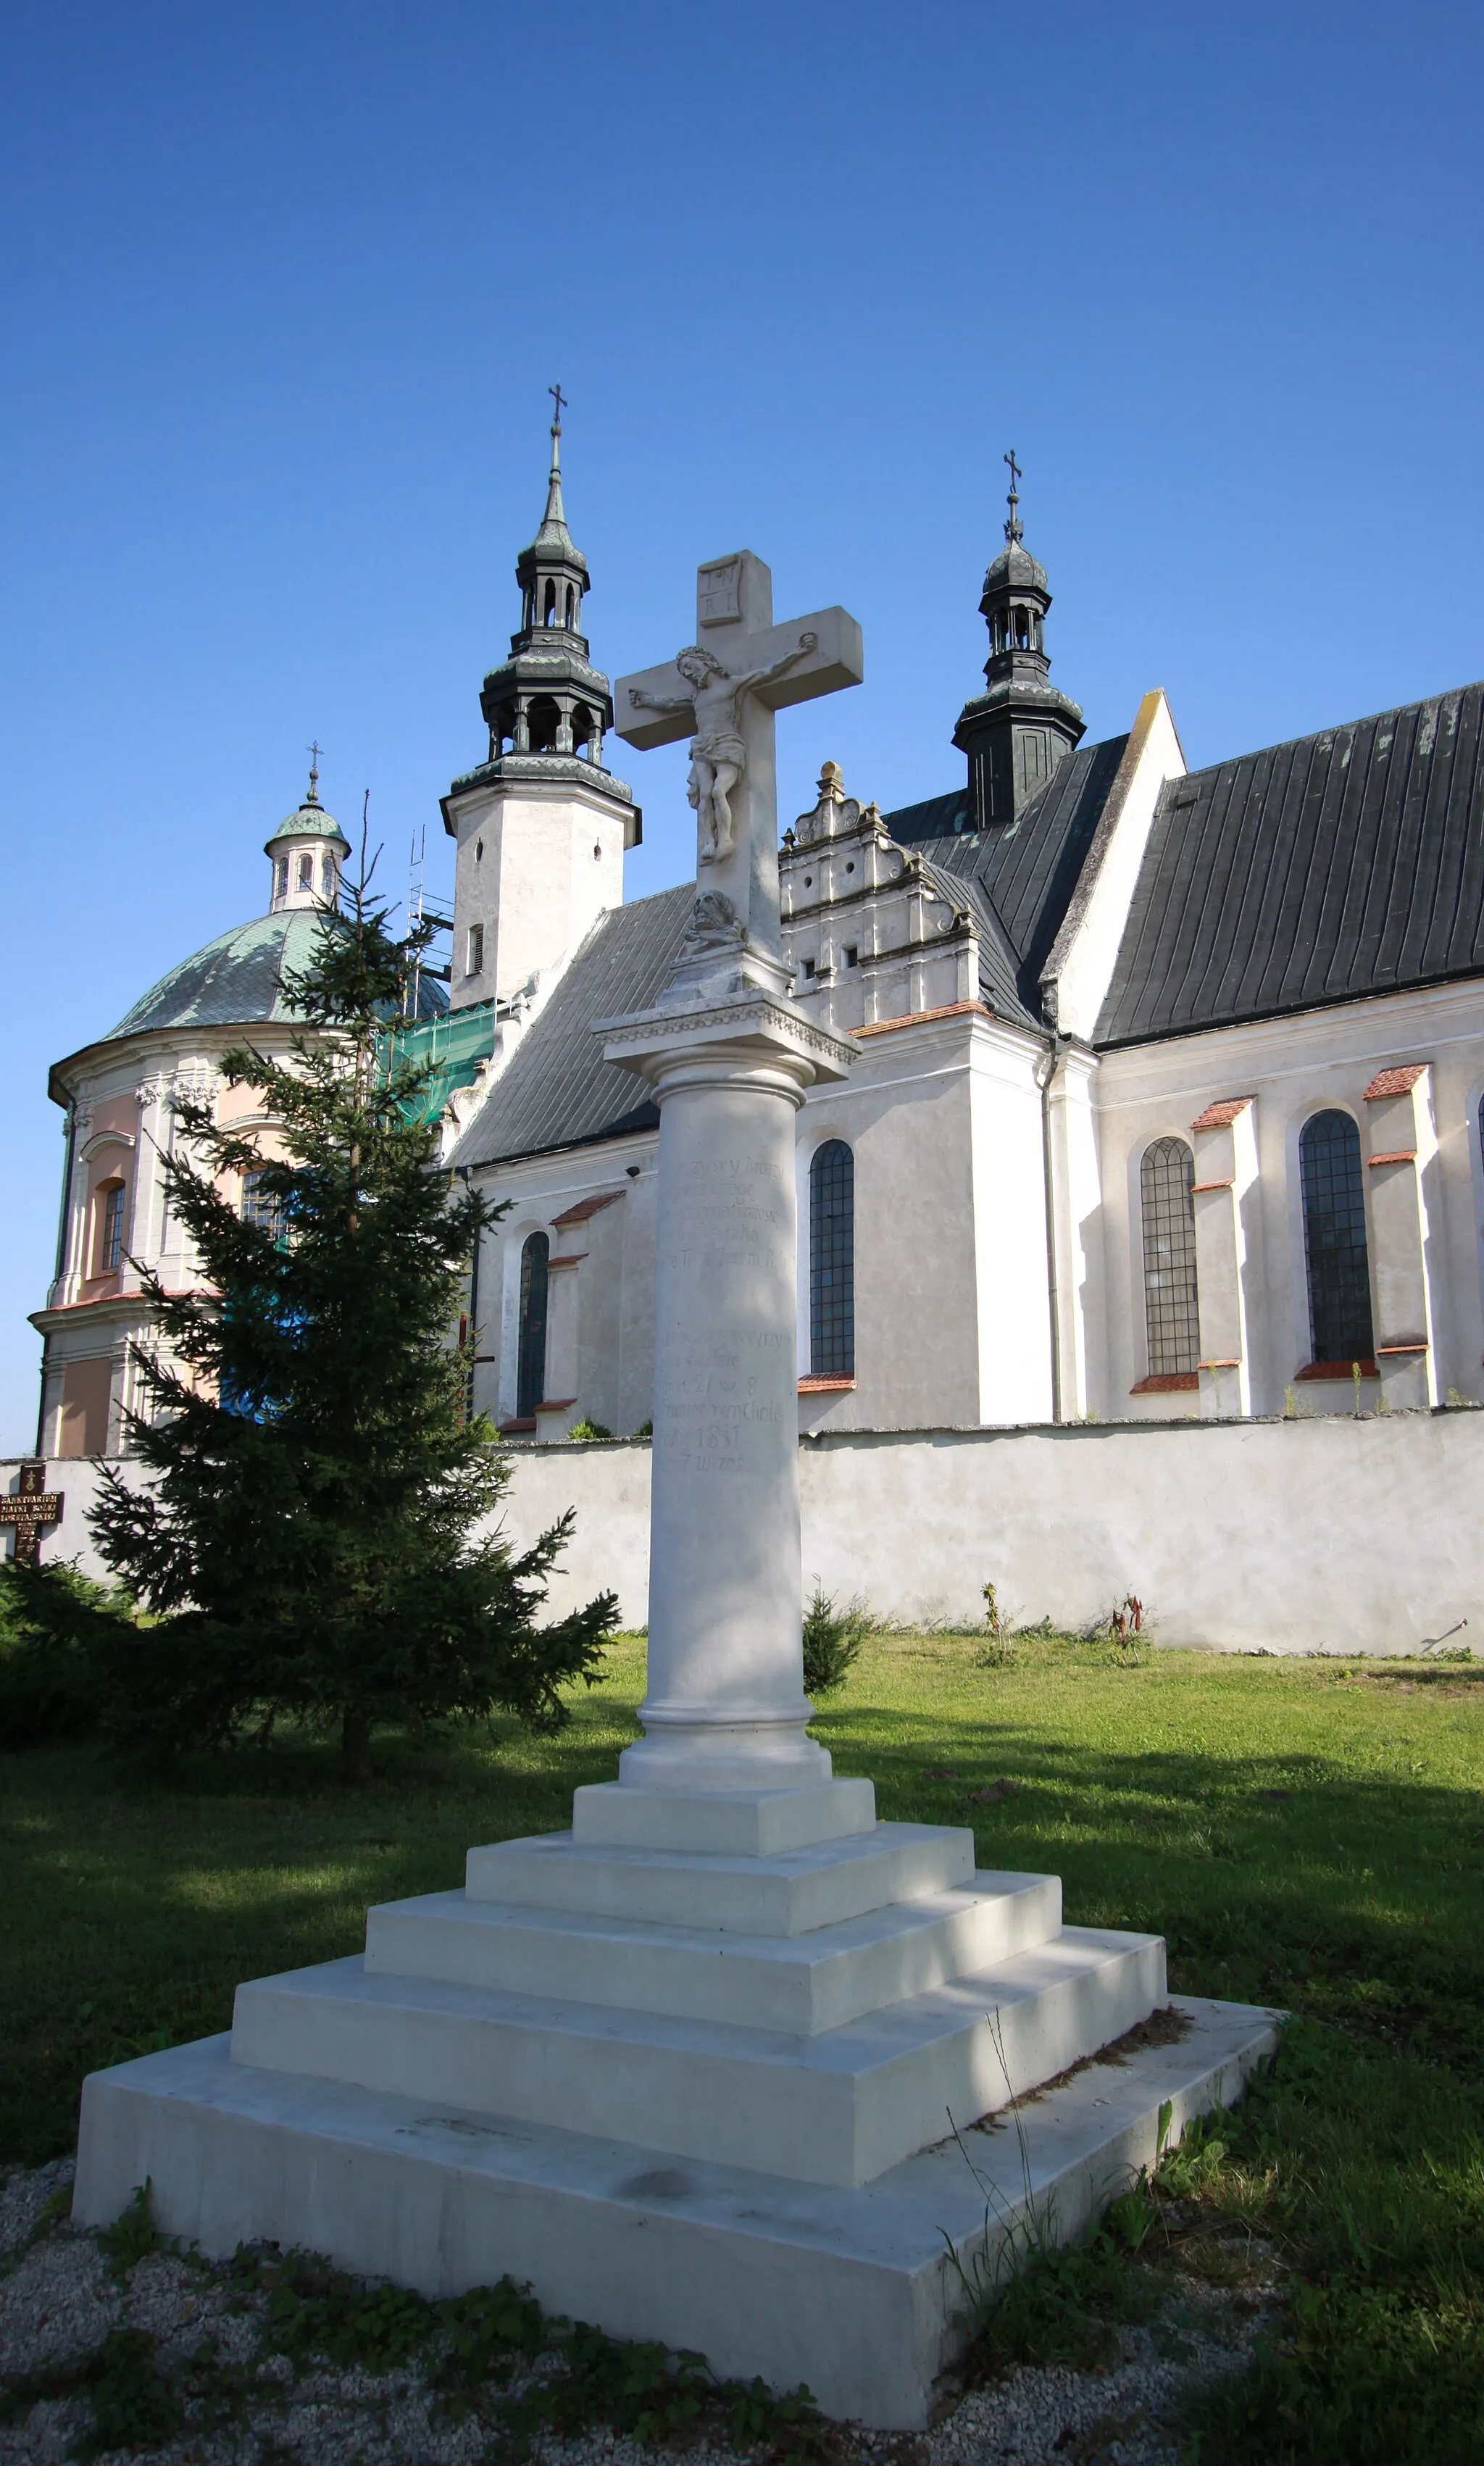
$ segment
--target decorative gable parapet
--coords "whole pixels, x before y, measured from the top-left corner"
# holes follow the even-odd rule
[[[820,775],[818,804],[784,834],[780,857],[781,910],[786,953],[795,966],[795,1000],[822,1003],[830,1027],[843,1031],[978,999],[978,929],[973,912],[915,854],[902,849],[887,832],[878,805],[846,796],[839,766],[828,762]]]

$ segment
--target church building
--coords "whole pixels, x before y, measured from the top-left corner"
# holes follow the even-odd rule
[[[1125,732],[1096,744],[1049,671],[1047,572],[1025,547],[1014,484],[1003,546],[984,577],[987,664],[954,730],[956,785],[886,814],[829,762],[779,850],[784,945],[798,1003],[861,1051],[847,1081],[812,1089],[797,1113],[799,1429],[908,1429],[1428,1406],[1484,1392],[1484,684],[1189,772],[1164,693],[1148,690]],[[623,854],[641,840],[641,809],[604,755],[614,702],[583,631],[590,572],[567,527],[555,427],[546,513],[516,567],[521,623],[480,696],[488,752],[441,800],[456,853],[450,992],[424,976],[407,1049],[437,1062],[443,1159],[509,1209],[482,1242],[469,1285],[474,1402],[510,1434],[560,1440],[580,1421],[623,1435],[647,1429],[652,1412],[658,1111],[631,1074],[603,1061],[595,1025],[653,1002],[693,921],[694,884],[624,903]],[[161,1191],[172,1089],[214,1084],[220,1051],[244,1036],[287,1044],[279,969],[302,963],[317,899],[334,892],[346,842],[311,781],[306,800],[269,839],[270,908],[173,970],[111,1032],[53,1069],[70,1137],[56,1279],[35,1323],[47,1342],[42,1450],[52,1456],[116,1452],[131,1392],[127,1343],[143,1331],[136,1261],[185,1277]],[[950,769],[925,749],[924,788]]]
[[[960,784],[892,813],[852,794],[831,763],[780,849],[784,943],[798,1001],[862,1049],[848,1081],[812,1089],[798,1114],[799,1428],[901,1429],[1356,1408],[1484,1399],[1484,684],[1189,772],[1164,693],[1146,692],[1126,733],[1088,745],[1081,709],[1050,681],[1047,572],[1026,549],[1013,483],[1004,544],[984,576],[987,664],[954,730]],[[502,1042],[456,1109],[451,1161],[511,1209],[482,1245],[472,1295],[476,1402],[510,1432],[559,1439],[581,1419],[624,1435],[651,1415],[657,1112],[626,1072],[602,1061],[595,1023],[647,1007],[664,983],[692,915],[692,885],[619,905],[618,854],[640,829],[628,789],[602,766],[612,705],[580,629],[589,572],[568,535],[555,471],[546,522],[518,565],[524,627],[483,690],[489,758],[443,800],[459,846],[453,1005],[494,997]]]

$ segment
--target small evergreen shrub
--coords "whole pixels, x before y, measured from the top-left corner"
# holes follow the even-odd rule
[[[804,1691],[812,1699],[842,1687],[874,1624],[864,1603],[856,1597],[838,1609],[832,1597],[826,1596],[817,1581],[803,1621]]]

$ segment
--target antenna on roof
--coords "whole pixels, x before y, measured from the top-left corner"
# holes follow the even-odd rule
[[[416,1020],[419,1015],[422,941],[419,930],[423,922],[426,825],[415,833],[411,844],[407,910],[408,920],[408,945],[412,965],[404,986],[404,1015]]]

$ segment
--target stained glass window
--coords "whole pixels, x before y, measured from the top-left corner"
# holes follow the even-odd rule
[[[1360,1135],[1353,1118],[1337,1109],[1312,1115],[1300,1135],[1300,1169],[1313,1360],[1347,1362],[1371,1357],[1374,1346]]]
[[[530,1419],[544,1399],[548,1282],[550,1245],[547,1234],[537,1231],[528,1236],[522,1249],[519,1313],[516,1418]]]
[[[1148,1370],[1151,1377],[1194,1374],[1199,1367],[1200,1341],[1196,1246],[1193,1200],[1194,1163],[1191,1149],[1180,1139],[1168,1135],[1152,1143],[1141,1159],[1140,1183]]]
[[[849,1145],[838,1139],[826,1142],[816,1152],[810,1166],[810,1361],[813,1376],[854,1377],[854,1277],[853,1155]]]

